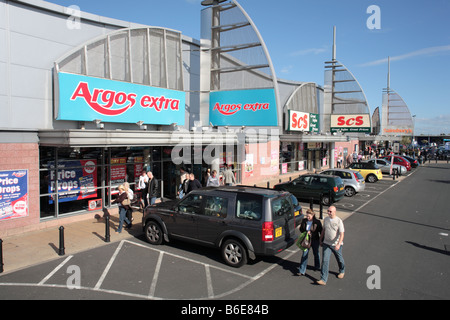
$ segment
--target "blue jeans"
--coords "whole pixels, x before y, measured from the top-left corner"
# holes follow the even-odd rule
[[[156,202],[157,197],[151,197],[150,200],[150,205],[154,205]]]
[[[123,224],[124,220],[127,224],[130,224],[131,223],[126,216],[126,214],[127,210],[122,206],[119,206],[119,226],[117,230],[119,233],[122,231]]]
[[[304,274],[305,274],[307,266],[308,256],[308,255],[311,250],[312,249],[314,257],[314,265],[315,269],[319,270],[320,268],[320,255],[319,248],[320,244],[318,240],[314,241],[313,239],[311,246],[311,248],[303,252],[299,268],[299,273]]]
[[[339,268],[339,273],[344,273],[345,271],[345,264],[344,259],[342,255],[342,244],[339,249],[339,250],[336,251],[334,246],[326,245],[328,244],[323,243],[323,251],[322,255],[323,257],[321,273],[321,280],[322,280],[326,283],[328,279],[329,269],[329,265],[331,253],[333,253],[336,258]]]

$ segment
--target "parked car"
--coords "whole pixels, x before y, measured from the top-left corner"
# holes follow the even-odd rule
[[[345,193],[343,181],[339,177],[319,174],[305,174],[291,181],[275,185],[274,188],[276,190],[287,191],[291,193],[299,199],[309,200],[312,198],[319,201],[322,195],[322,205],[329,205],[333,202],[336,202],[343,198]]]
[[[401,156],[404,158],[408,161],[410,162],[412,168],[416,168],[420,165],[419,164],[418,160],[408,156]]]
[[[257,255],[274,255],[291,246],[296,241],[295,228],[295,210],[300,209],[293,205],[291,194],[275,190],[242,186],[226,186],[202,188],[192,191],[181,200],[164,202],[157,205],[146,208],[142,224],[146,240],[151,244],[159,245],[164,241],[168,242],[173,238],[213,247],[220,248],[225,263],[233,267],[240,267],[248,262],[248,258],[255,259]]]
[[[359,172],[364,178],[367,182],[373,183],[383,178],[381,170],[374,164],[373,163],[361,162],[356,162],[351,164],[348,168]]]
[[[384,174],[390,174],[390,169],[391,165],[390,161],[385,158],[386,159],[372,159],[365,161],[367,162],[376,164]],[[406,167],[396,164],[392,164],[393,170],[398,170],[399,175],[401,175],[406,174],[407,170],[406,171]]]
[[[344,183],[345,192],[345,196],[351,197],[352,196],[359,192],[364,191],[365,187],[365,181],[362,175],[358,172],[353,170],[347,169],[339,169],[337,168],[333,169],[329,169],[322,172],[320,174],[333,175],[340,177]]]
[[[400,165],[405,167],[407,171],[411,171],[411,165],[409,162],[409,161],[402,157],[397,155],[394,155],[394,159],[393,163],[396,164]],[[391,161],[392,156],[388,155],[389,156],[382,156],[381,158],[385,159],[385,158]]]
[[[295,223],[296,226],[300,224],[303,218],[303,215],[302,208],[298,200],[295,196],[291,194],[291,198],[293,205],[294,209]]]

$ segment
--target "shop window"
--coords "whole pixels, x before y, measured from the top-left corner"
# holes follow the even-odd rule
[[[47,218],[57,217],[61,215],[99,209],[98,204],[105,207],[109,206],[114,195],[115,190],[121,184],[128,182],[133,191],[144,166],[143,150],[132,151],[127,148],[64,148],[40,147],[40,218]]]

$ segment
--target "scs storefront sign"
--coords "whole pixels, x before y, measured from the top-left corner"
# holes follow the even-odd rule
[[[220,91],[210,93],[210,124],[217,126],[278,126],[277,115],[277,108],[274,89],[256,89],[254,90]]]
[[[289,110],[289,120],[287,130],[293,131],[314,132],[319,132],[319,118],[317,114],[301,112],[299,111]]]
[[[25,170],[0,171],[0,221],[10,219],[28,216],[29,206],[28,183],[28,170],[24,169]]]
[[[339,131],[344,132],[371,132],[370,118],[368,114],[352,114],[350,115],[331,115],[331,132],[335,132]]]
[[[179,91],[105,79],[84,76],[59,72],[58,76],[59,96],[56,100],[58,104],[56,120],[89,121],[99,119],[103,122],[134,123],[141,121],[146,124],[154,124],[169,125],[173,123],[184,126],[185,114],[185,93]]]

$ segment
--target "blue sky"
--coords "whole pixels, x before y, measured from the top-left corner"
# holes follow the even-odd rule
[[[391,56],[391,87],[404,99],[412,114],[416,116],[416,134],[450,134],[450,0],[277,0],[237,0],[254,22],[266,43],[278,77],[290,80],[315,82],[322,86],[324,81],[324,62],[331,60],[332,35],[333,25],[337,30],[337,59],[351,71],[365,92],[372,113],[382,102],[382,90],[387,85],[387,57]],[[48,0],[64,6],[77,5],[83,11],[132,22],[175,29],[195,39],[200,39],[200,12],[203,8],[199,0]],[[368,29],[367,22],[373,15],[366,11],[371,4],[380,8],[380,29]]]

